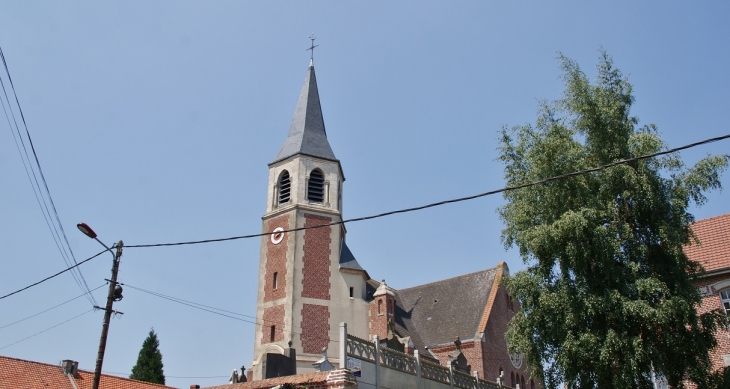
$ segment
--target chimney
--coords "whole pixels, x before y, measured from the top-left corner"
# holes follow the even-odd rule
[[[69,360],[63,360],[61,363],[62,370],[64,375],[69,376],[70,374],[73,378],[77,376],[78,367],[78,363],[77,361]]]

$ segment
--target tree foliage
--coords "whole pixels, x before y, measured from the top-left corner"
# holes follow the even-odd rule
[[[695,308],[702,299],[690,280],[703,269],[684,255],[682,246],[691,242],[689,203],[704,204],[704,191],[721,187],[719,176],[727,166],[730,156],[709,156],[692,167],[686,167],[677,153],[619,165],[587,174],[505,193],[508,203],[498,210],[506,226],[501,237],[507,248],[516,245],[528,268],[508,280],[508,290],[521,304],[521,312],[513,318],[507,336],[511,350],[524,353],[536,376],[552,389],[565,382],[570,388],[651,388],[652,369],[665,375],[670,385],[677,386],[687,377],[701,386],[708,385],[707,373],[712,367],[707,353],[716,343],[712,332],[726,319],[717,311],[699,315]],[[601,52],[596,80],[590,81],[574,61],[560,55],[565,89],[563,99],[543,103],[536,124],[507,128],[501,131],[500,159],[505,165],[506,184],[513,186],[667,149],[654,125],[639,126],[639,119],[629,114],[634,99],[631,85],[605,52]]]
[[[137,362],[132,369],[132,373],[129,378],[131,379],[165,385],[165,379],[162,360],[162,355],[159,349],[159,341],[155,332],[152,328],[144,341],[138,357]]]

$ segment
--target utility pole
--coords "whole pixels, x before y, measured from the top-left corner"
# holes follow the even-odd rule
[[[100,379],[108,332],[110,322],[111,314],[117,312],[112,310],[113,302],[116,300],[121,300],[121,288],[116,281],[123,248],[123,242],[121,239],[117,244],[112,268],[112,272],[106,305],[104,309],[105,311],[103,324],[96,363],[93,382],[92,389],[98,389],[99,387]],[[95,307],[100,309],[100,307]]]

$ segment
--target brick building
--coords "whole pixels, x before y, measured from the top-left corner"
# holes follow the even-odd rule
[[[704,267],[705,271],[695,282],[702,296],[702,303],[697,313],[702,313],[717,309],[723,309],[730,314],[730,213],[702,220],[691,225],[691,230],[699,242],[694,242],[684,248],[684,252],[690,259],[699,263]],[[711,352],[711,359],[715,370],[730,365],[730,331],[726,327],[718,332],[716,336],[718,347]]]
[[[258,324],[255,329],[254,360],[249,371],[249,382],[285,374],[281,369],[271,369],[285,357],[291,359],[297,374],[312,372],[324,349],[337,350],[338,326],[346,322],[349,333],[362,339],[379,338],[382,346],[396,349],[410,355],[416,350],[421,357],[445,365],[450,362],[464,372],[494,381],[501,371],[506,385],[533,388],[520,355],[508,355],[504,334],[507,323],[519,307],[506,294],[500,280],[509,273],[505,263],[496,264],[491,269],[401,290],[390,288],[385,282],[373,280],[346,245],[346,227],[341,224],[344,176],[342,166],[328,143],[319,97],[314,68],[310,63],[289,132],[279,152],[269,165],[269,174],[266,212],[262,218],[264,236],[261,241],[257,311]],[[338,355],[330,354],[332,364],[339,365]]]

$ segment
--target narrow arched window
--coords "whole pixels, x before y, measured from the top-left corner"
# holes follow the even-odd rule
[[[276,289],[278,285],[278,272],[274,272],[273,275],[273,289]]]
[[[377,303],[377,311],[379,315],[382,314],[382,299],[379,299]]]
[[[324,197],[324,176],[321,170],[315,168],[310,174],[308,185],[308,201],[316,203],[323,203]]]
[[[290,189],[291,185],[290,178],[288,171],[284,170],[280,176],[278,186],[278,204],[281,205],[288,203],[290,200]]]
[[[276,326],[274,325],[273,324],[270,328],[270,341],[273,342],[275,341],[276,330]]]

